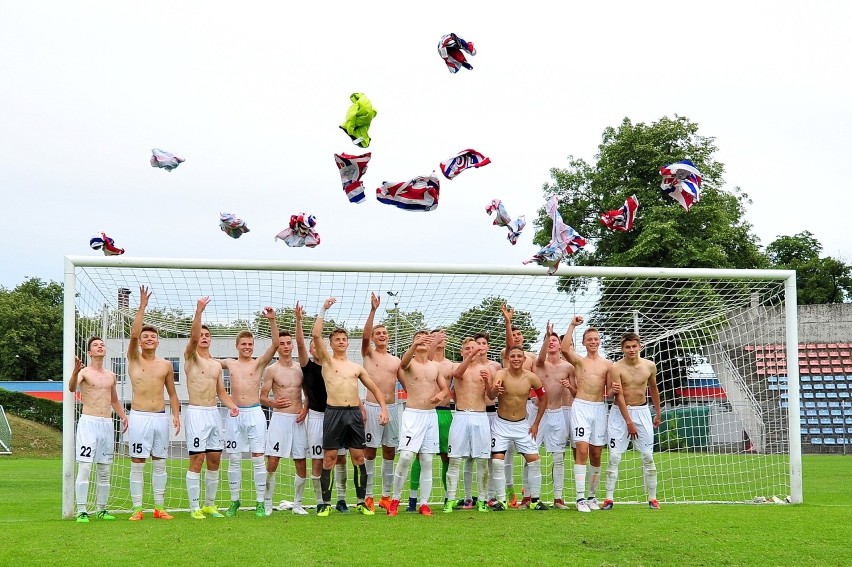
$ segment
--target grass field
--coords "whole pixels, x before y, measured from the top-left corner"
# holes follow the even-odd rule
[[[563,564],[602,565],[852,565],[852,456],[806,456],[803,461],[805,504],[798,506],[766,505],[669,505],[657,513],[642,506],[618,506],[612,511],[581,515],[573,511],[511,511],[501,514],[458,511],[429,518],[404,513],[396,518],[332,514],[329,518],[296,517],[286,512],[275,512],[271,518],[257,519],[247,511],[232,519],[193,521],[183,512],[170,522],[147,520],[130,524],[123,515],[115,522],[93,522],[87,525],[61,519],[61,460],[0,457],[0,565],[120,564],[125,565],[228,565],[245,562],[296,563],[300,565],[354,565],[390,562],[400,565],[522,565]]]

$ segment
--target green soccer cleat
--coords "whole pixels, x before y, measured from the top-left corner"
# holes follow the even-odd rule
[[[217,507],[213,505],[201,507],[201,511],[207,516],[217,518],[221,518],[225,516],[219,512]]]
[[[508,507],[506,502],[504,501],[496,501],[494,505],[491,508],[491,510],[496,511],[503,511],[507,510]]]
[[[256,505],[256,509],[255,513],[256,517],[261,518],[266,518],[265,503],[263,502],[258,502]]]
[[[116,520],[116,517],[112,515],[106,510],[102,510],[97,513],[96,517],[100,520],[105,520],[112,521]]]
[[[479,500],[476,505],[476,510],[479,512],[488,512],[489,508],[485,500]]]
[[[319,517],[328,517],[330,513],[330,508],[328,504],[322,503],[324,504],[321,504],[317,505],[317,511],[316,515]]]
[[[79,512],[76,516],[76,522],[79,523],[89,523],[90,521],[89,516],[87,512]]]
[[[241,504],[239,500],[235,501],[232,501],[229,507],[225,513],[225,517],[235,517],[240,508]]]
[[[363,503],[359,503],[356,508],[356,513],[357,513],[368,516],[374,516],[375,512],[371,510]]]
[[[200,520],[206,519],[206,517],[200,508],[195,510],[191,511],[190,515],[192,519],[199,520]]]
[[[443,513],[452,513],[456,503],[453,501],[446,501],[443,508]]]

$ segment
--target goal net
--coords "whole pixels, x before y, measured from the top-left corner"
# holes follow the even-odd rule
[[[3,406],[0,406],[0,454],[11,454],[12,450],[12,433],[10,425],[5,413]]]
[[[614,361],[620,358],[620,338],[625,331],[638,331],[642,337],[643,355],[656,363],[663,408],[655,445],[660,502],[750,502],[775,496],[801,501],[798,389],[794,280],[784,271],[563,268],[558,276],[548,276],[534,267],[329,264],[200,260],[68,257],[66,261],[65,370],[68,380],[75,354],[85,360],[85,344],[90,335],[102,336],[108,345],[105,366],[116,373],[118,396],[129,409],[132,393],[126,370],[128,334],[138,303],[139,286],[149,286],[153,293],[144,320],[160,329],[158,355],[172,362],[182,409],[189,403],[182,358],[197,298],[211,296],[203,318],[214,336],[211,353],[215,357],[235,357],[234,336],[246,328],[256,333],[255,355],[269,346],[269,332],[259,311],[268,304],[277,309],[279,329],[294,331],[293,308],[298,300],[305,308],[307,333],[324,299],[333,296],[338,301],[327,314],[328,323],[350,330],[350,359],[360,362],[360,333],[369,312],[371,291],[382,297],[375,323],[385,324],[391,336],[389,350],[400,355],[408,348],[415,330],[443,328],[448,336],[446,357],[458,361],[462,339],[483,331],[491,334],[489,357],[497,361],[506,339],[500,306],[506,303],[515,309],[513,323],[523,331],[526,350],[539,353],[548,320],[563,334],[575,313],[600,330],[603,354]],[[185,439],[171,432],[166,505],[175,510],[189,507],[184,480],[188,464]],[[128,449],[117,420],[110,510],[130,510]],[[622,460],[615,498],[619,502],[645,502],[641,460],[637,452],[629,449]],[[66,391],[64,512],[73,513],[74,429],[81,405]],[[755,357],[755,345],[772,345],[780,351],[787,350],[788,367],[772,370],[788,379],[789,400],[768,387],[771,378]],[[293,464],[281,459],[274,502],[293,499]],[[552,459],[543,449],[543,500],[553,500]],[[254,483],[246,460],[240,500],[254,503]],[[572,456],[566,455],[565,500],[573,500]],[[434,502],[444,501],[439,459],[435,458]],[[229,499],[224,456],[218,500],[224,506]],[[145,469],[145,508],[151,508],[150,462]],[[376,462],[374,494],[381,495],[381,466]],[[514,484],[520,492],[522,465],[518,456]],[[581,326],[574,337],[579,354],[584,355]],[[304,504],[314,504],[314,495],[308,482]],[[353,495],[351,466],[347,464],[350,500]]]

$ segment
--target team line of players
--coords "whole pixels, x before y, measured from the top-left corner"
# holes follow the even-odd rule
[[[461,364],[445,359],[446,338],[442,331],[416,332],[411,345],[401,358],[388,353],[388,329],[373,322],[381,299],[371,293],[371,308],[362,336],[363,367],[347,359],[348,333],[338,328],[329,334],[330,353],[322,335],[324,316],[337,300],[326,299],[312,329],[310,347],[306,348],[302,322],[305,310],[297,303],[295,336],[299,365],[292,360],[293,336],[279,331],[272,307],[263,310],[273,336],[269,349],[253,360],[254,338],[248,330],[236,337],[237,359],[215,359],[210,356],[211,331],[201,322],[209,297],[199,299],[184,355],[189,403],[182,418],[189,459],[186,482],[191,518],[222,517],[216,502],[222,451],[228,454],[228,483],[232,501],[224,516],[234,516],[241,507],[242,453],[250,452],[256,496],[255,515],[262,517],[271,515],[276,473],[281,457],[295,460],[293,514],[308,514],[301,503],[307,478],[307,458],[312,460],[311,478],[317,498],[317,516],[327,516],[331,509],[332,469],[337,485],[337,511],[348,511],[345,499],[345,451],[349,449],[359,514],[374,515],[373,476],[379,446],[382,454],[380,506],[391,516],[397,515],[404,486],[411,475],[408,510],[431,516],[432,456],[440,454],[446,498],[443,511],[448,514],[458,507],[500,511],[511,507],[548,508],[540,499],[542,477],[539,450],[542,444],[553,459],[554,507],[564,509],[564,457],[567,446],[573,446],[577,511],[612,509],[619,463],[631,440],[641,454],[649,507],[658,509],[652,430],[659,425],[660,405],[654,362],[640,357],[640,338],[634,333],[625,334],[621,342],[623,358],[614,363],[599,356],[600,336],[595,328],[586,328],[582,341],[588,355],[580,356],[574,351],[573,334],[584,318],[576,315],[561,339],[549,323],[540,353],[524,352],[522,331],[512,325],[513,310],[503,305],[507,348],[502,351],[503,366],[487,358],[489,337],[484,332],[463,340]],[[144,314],[151,292],[143,285],[128,348],[128,371],[134,396],[127,416],[117,397],[114,374],[104,369],[105,343],[98,336],[89,339],[87,368],[77,358],[68,388],[80,391],[84,409],[77,426],[77,522],[89,522],[87,502],[92,464],[96,464],[96,502],[98,519],[115,519],[107,510],[113,443],[112,409],[121,420],[131,455],[130,489],[134,520],[142,520],[143,464],[152,457],[153,518],[172,519],[164,504],[169,431],[164,392],[168,393],[174,430],[181,431],[180,411],[171,363],[155,355],[160,340],[156,327],[144,324]],[[610,447],[606,476],[606,498],[601,506],[596,500],[603,445]],[[522,500],[518,501],[513,485],[513,451],[524,457]],[[404,410],[396,402],[396,381],[408,392]],[[456,500],[463,461],[465,465],[465,498]],[[217,399],[230,411],[223,432]],[[478,495],[471,496],[474,464],[477,471]],[[615,401],[608,416],[604,394],[609,391]],[[227,367],[232,390],[228,394],[221,374]],[[261,404],[273,409],[268,429]],[[205,500],[201,503],[201,471],[204,464]],[[367,389],[367,400],[360,400],[358,383]],[[656,410],[653,419],[647,403],[648,392]],[[587,461],[590,465],[589,486],[586,492]],[[456,410],[451,412],[451,383]],[[278,362],[269,366],[277,350]]]

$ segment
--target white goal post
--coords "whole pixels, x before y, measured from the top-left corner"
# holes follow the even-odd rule
[[[213,298],[204,315],[214,334],[214,357],[236,356],[233,339],[239,329],[248,328],[256,335],[255,355],[267,348],[270,338],[257,313],[268,304],[279,310],[279,327],[293,332],[292,309],[298,300],[312,317],[327,296],[339,298],[327,317],[350,331],[350,358],[360,360],[360,330],[369,311],[371,291],[381,295],[382,303],[375,320],[388,326],[393,352],[402,355],[414,330],[443,328],[448,334],[447,358],[457,357],[460,339],[485,330],[492,334],[490,357],[496,360],[505,341],[499,304],[510,303],[525,337],[525,350],[539,352],[548,320],[561,335],[575,313],[600,330],[606,356],[618,359],[622,332],[637,330],[642,337],[643,356],[657,363],[659,385],[664,404],[655,449],[659,474],[658,498],[663,502],[752,502],[777,496],[802,503],[802,488],[796,284],[794,271],[760,270],[562,267],[554,277],[534,266],[332,263],[201,259],[68,256],[65,260],[63,352],[64,384],[68,384],[76,355],[84,359],[87,338],[100,335],[107,343],[106,367],[117,373],[119,396],[128,408],[131,395],[125,360],[128,331],[137,307],[139,286],[146,285],[153,291],[145,319],[160,329],[161,340],[158,355],[174,363],[181,406],[187,404],[182,359],[196,300],[204,295]],[[81,410],[77,398],[65,387],[63,402],[63,516],[74,514],[75,424]],[[172,509],[188,508],[184,481],[187,465],[183,435],[171,438],[166,506]],[[786,350],[786,396],[781,401],[754,358],[754,345],[769,345]],[[129,510],[127,447],[117,423],[110,510]],[[616,494],[618,502],[643,502],[641,461],[634,450],[624,454]],[[276,482],[276,500],[292,498],[292,463],[282,459],[278,474],[290,478]],[[542,448],[544,485],[542,499],[554,498],[549,458]],[[442,501],[440,459],[436,459],[432,501]],[[243,501],[253,502],[254,487],[247,469],[242,483]],[[566,500],[573,500],[573,477],[569,463],[565,483]],[[224,462],[218,501],[229,501]],[[150,507],[150,474],[146,467],[146,508]],[[520,493],[521,467],[516,465],[514,479]],[[304,501],[313,504],[313,491],[309,482]],[[377,463],[374,486],[380,491],[381,474]],[[574,340],[579,348],[581,328]]]
[[[12,450],[12,433],[10,425],[5,413],[3,406],[0,406],[0,455],[7,454],[11,454]]]

